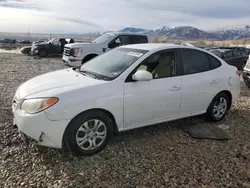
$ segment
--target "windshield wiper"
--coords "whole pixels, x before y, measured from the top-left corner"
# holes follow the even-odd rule
[[[79,72],[83,74],[91,77],[95,79],[102,80],[110,80],[110,77],[103,75],[98,74],[84,69],[81,70],[81,68],[73,68],[73,70],[76,70],[74,71]]]
[[[85,70],[81,70],[79,67],[79,72],[80,72],[86,75],[90,76],[95,79],[97,78],[97,75],[92,72]]]

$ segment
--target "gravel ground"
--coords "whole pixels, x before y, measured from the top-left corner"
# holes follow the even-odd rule
[[[17,133],[17,129],[12,126],[11,101],[15,90],[18,85],[30,78],[43,73],[59,69],[64,68],[60,58],[35,59],[21,54],[0,53],[0,88],[1,92],[0,107],[0,187],[139,187],[212,187],[245,187],[250,186],[250,161],[249,100],[250,89],[248,90],[242,82],[242,89],[241,96],[224,120],[219,123],[207,123],[202,117],[190,118],[172,122],[166,124],[147,127],[123,133],[113,139],[111,142],[103,151],[96,155],[88,157],[75,157],[64,151],[37,146],[31,144],[28,146],[22,143]],[[193,124],[199,124],[202,126],[217,126],[222,123],[231,127],[227,130],[233,139],[229,141],[201,140],[190,138],[192,137],[182,131],[183,127]]]

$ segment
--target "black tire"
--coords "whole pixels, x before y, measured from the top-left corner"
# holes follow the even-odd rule
[[[46,50],[42,49],[38,51],[40,52],[38,53],[39,57],[42,57],[43,58],[48,56],[48,52]]]
[[[230,100],[227,94],[225,93],[221,93],[217,94],[211,102],[207,110],[207,113],[206,113],[209,120],[217,122],[217,121],[221,121],[225,117],[227,113],[230,108],[230,104],[231,104]],[[221,99],[225,100],[226,102],[225,112],[223,113],[224,114],[220,113],[217,109],[217,114],[215,109],[214,111],[214,108],[218,103]],[[219,112],[220,116],[216,116]]]
[[[244,81],[246,86],[249,88],[250,88],[250,83],[248,81]]]
[[[69,151],[70,151],[75,155],[80,156],[84,156],[96,154],[98,153],[105,148],[109,141],[113,135],[113,123],[106,113],[101,111],[91,111],[89,112],[83,113],[77,116],[70,122],[65,131],[63,139],[64,139],[65,144]],[[96,148],[89,150],[85,150],[80,147],[77,142],[76,136],[79,134],[78,129],[85,123],[93,119],[99,120],[101,121],[105,124],[106,128],[106,136],[102,143]],[[96,144],[96,137],[95,139],[90,141],[90,137],[86,143],[90,143],[95,141]],[[88,134],[84,132],[80,132],[86,135],[80,138],[86,138],[90,133]]]

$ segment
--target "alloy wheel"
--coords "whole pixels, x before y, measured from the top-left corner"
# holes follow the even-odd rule
[[[91,119],[82,124],[77,131],[76,136],[76,142],[79,147],[83,150],[87,151],[96,149],[97,148],[104,142],[107,135],[107,128],[106,126],[101,120],[97,119]]]
[[[218,119],[222,117],[223,117],[227,110],[228,105],[227,100],[225,97],[220,97],[214,104],[213,111],[213,115]]]

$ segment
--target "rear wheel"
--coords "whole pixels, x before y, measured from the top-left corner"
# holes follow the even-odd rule
[[[41,57],[47,57],[48,56],[48,52],[46,50],[42,49],[41,51],[40,49],[38,55]]]
[[[210,120],[214,121],[218,121],[222,120],[225,116],[230,107],[230,101],[228,95],[224,93],[219,93],[212,101],[209,106],[207,112],[207,114]]]
[[[81,114],[74,119],[68,126],[65,132],[64,137],[64,141],[71,152],[78,155],[91,155],[95,154],[99,152],[106,147],[107,144],[110,138],[113,134],[113,126],[112,122],[108,116],[108,115],[101,111],[91,111],[93,112],[89,112]]]

